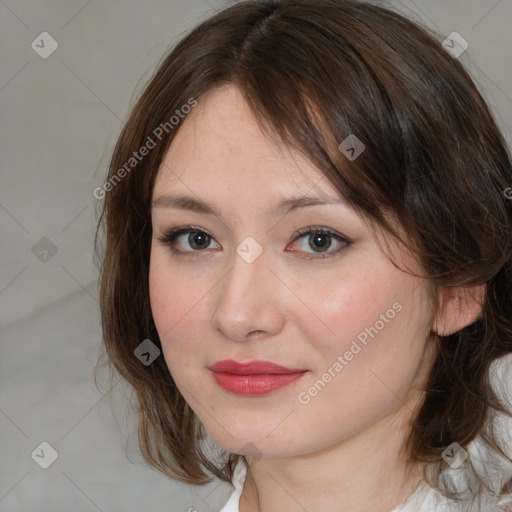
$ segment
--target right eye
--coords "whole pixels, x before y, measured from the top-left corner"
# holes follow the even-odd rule
[[[206,249],[210,248],[210,244],[214,241],[213,237],[207,232],[201,228],[196,226],[181,226],[183,227],[175,228],[157,239],[169,247],[174,254],[180,254],[197,252],[201,252]],[[220,248],[219,244],[216,248]]]

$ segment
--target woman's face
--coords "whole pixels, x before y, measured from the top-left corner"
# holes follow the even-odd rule
[[[397,412],[425,376],[424,350],[431,322],[426,282],[401,271],[390,262],[366,222],[338,198],[339,194],[312,163],[292,150],[279,150],[263,136],[238,90],[231,86],[211,91],[183,121],[159,171],[154,188],[152,212],[153,237],[149,273],[151,306],[166,362],[178,388],[217,444],[232,452],[269,457],[283,457],[310,453],[336,444]],[[302,371],[286,376],[264,375],[266,369],[252,370],[253,376],[227,375],[210,369],[215,362],[229,359],[242,363],[261,360]],[[170,244],[160,240],[174,230],[191,224],[196,231],[178,234]],[[396,263],[415,268],[404,252]],[[307,196],[315,200],[281,204],[286,201]],[[198,203],[208,203],[216,213],[207,213]]]

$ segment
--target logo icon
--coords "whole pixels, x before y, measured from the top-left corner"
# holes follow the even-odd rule
[[[262,253],[263,249],[253,237],[247,237],[237,246],[236,251],[240,257],[249,264],[255,261]]]
[[[160,349],[149,339],[145,339],[144,341],[140,343],[134,351],[135,356],[146,366],[149,366],[161,353]]]
[[[247,442],[238,452],[246,457],[250,457],[250,467],[253,468],[259,461],[262,458],[262,454],[256,446],[252,442]],[[245,479],[245,475],[243,478],[242,475],[238,480],[239,484],[243,486]],[[244,454],[248,453],[248,455]]]
[[[442,43],[443,48],[454,58],[457,58],[461,56],[469,46],[467,41],[457,32],[452,32]]]
[[[339,149],[344,155],[348,160],[353,161],[361,155],[365,149],[364,143],[354,134],[350,134],[338,147]]]
[[[43,263],[48,262],[57,252],[57,248],[51,240],[46,237],[42,237],[32,248],[32,253]]]
[[[31,453],[31,457],[41,468],[46,469],[52,465],[58,457],[58,453],[48,442],[44,441],[45,442],[40,443],[36,449]]]
[[[41,58],[46,59],[51,56],[58,47],[58,42],[47,32],[42,32],[32,41],[31,46],[32,48]]]
[[[463,448],[456,442],[452,442],[442,453],[442,457],[453,469],[457,469],[469,456],[468,452]]]

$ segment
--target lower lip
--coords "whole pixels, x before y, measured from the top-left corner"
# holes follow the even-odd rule
[[[249,396],[255,396],[267,394],[282,388],[301,378],[306,372],[287,374],[251,375],[238,375],[218,372],[214,372],[213,377],[219,386],[226,390],[237,394]]]

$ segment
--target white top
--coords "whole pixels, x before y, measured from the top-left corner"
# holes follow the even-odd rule
[[[389,512],[467,512],[469,502],[458,503],[447,498],[438,491],[429,486],[426,481],[422,481],[408,500]],[[512,464],[496,454],[490,452],[489,448],[478,437],[466,447],[470,458],[477,469],[488,472],[495,492],[499,491],[504,483],[512,479]],[[491,370],[491,382],[508,407],[512,406],[512,353],[493,363]],[[235,468],[232,483],[235,489],[220,512],[239,512],[239,502],[246,476],[246,465],[241,459]],[[500,413],[496,418],[495,422],[496,434],[508,457],[512,459],[512,419]],[[465,488],[463,475],[466,464],[454,469],[447,465],[444,474],[453,480],[461,491]],[[497,504],[493,502],[491,497],[481,497],[480,508],[476,509],[471,508],[472,512],[497,512]],[[502,500],[499,505],[507,504],[510,508],[504,508],[500,510],[512,510],[512,496],[506,500]],[[490,461],[497,465],[491,468]]]

